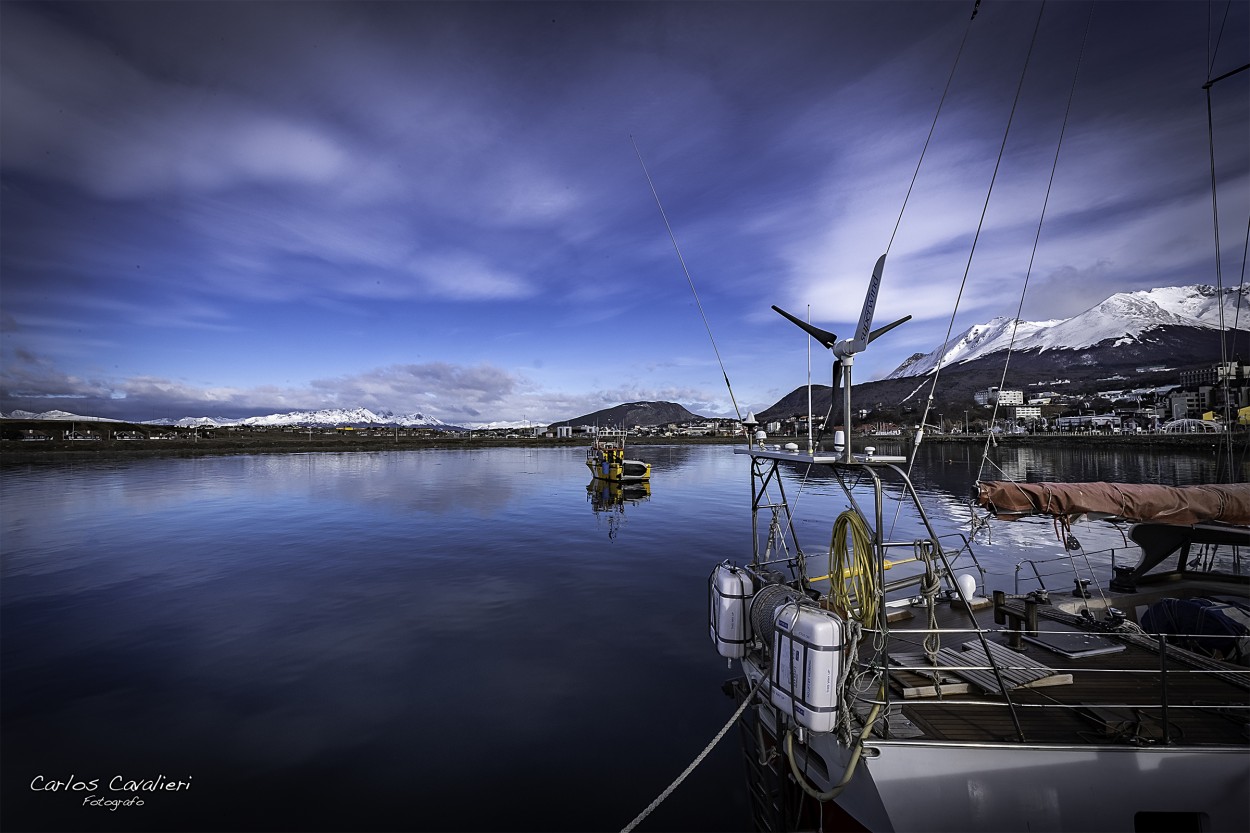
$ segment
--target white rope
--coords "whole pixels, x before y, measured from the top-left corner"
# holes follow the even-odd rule
[[[727,732],[738,720],[753,701],[757,689],[763,681],[762,676],[752,687],[742,703],[729,720],[712,739],[703,750],[673,782],[634,819],[627,826],[622,829],[621,833],[629,833],[661,804],[689,775],[706,757]]]

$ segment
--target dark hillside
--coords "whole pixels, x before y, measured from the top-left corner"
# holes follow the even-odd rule
[[[681,423],[706,419],[673,402],[635,402],[620,405],[552,424],[552,427],[563,425],[579,426],[584,425],[598,425],[604,427],[656,426],[671,423]]]
[[[1179,371],[1208,367],[1220,361],[1220,332],[1202,328],[1168,326],[1152,331],[1142,343],[1116,344],[1113,340],[1084,350],[1034,350],[1013,353],[1003,388],[1040,392],[1051,389],[1050,382],[1067,379],[1068,384],[1054,388],[1065,395],[1090,396],[1103,391],[1122,390],[1179,384]],[[942,368],[935,400],[935,407],[966,407],[976,391],[1001,384],[1007,353],[1002,352],[969,362]],[[922,409],[934,379],[931,375],[854,384],[853,404],[856,409],[899,410],[908,407]],[[807,413],[807,387],[801,386],[756,416],[762,420],[779,419]],[[1249,332],[1240,329],[1229,334],[1229,360],[1237,353],[1246,354]],[[813,386],[813,412],[824,415],[829,409],[830,394],[827,386]],[[1164,370],[1138,371],[1158,367]]]

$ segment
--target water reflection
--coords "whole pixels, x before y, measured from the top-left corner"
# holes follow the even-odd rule
[[[1227,480],[1226,466],[1213,451],[1182,451],[1149,446],[1116,448],[1066,445],[991,447],[983,462],[983,446],[970,444],[930,443],[921,447],[913,474],[914,479],[941,487],[953,493],[967,493],[975,480],[1016,480],[1024,482],[1097,481],[1175,485],[1223,482]],[[1243,483],[1250,471],[1243,466],[1239,477]]]
[[[921,447],[910,474],[927,517],[944,548],[971,562],[973,557],[987,572],[987,587],[1014,592],[1022,576],[1033,577],[1035,564],[1065,560],[1067,539],[1074,535],[1082,554],[1098,554],[1099,558],[1135,561],[1137,549],[1126,539],[1127,526],[1098,522],[1076,524],[1070,531],[1059,528],[1050,518],[1038,518],[985,523],[987,513],[974,505],[973,486],[977,480],[1066,481],[1106,481],[1176,485],[1217,482],[1222,462],[1213,454],[1153,449],[1113,449],[1072,446],[993,446],[983,463],[981,444],[932,443]],[[828,538],[834,518],[850,505],[832,467],[783,463],[780,467],[790,504],[799,507],[795,533],[804,552],[820,560],[828,550]],[[897,485],[898,479],[885,476],[883,523],[889,537],[905,540],[926,535],[924,527]],[[861,507],[872,506],[872,481],[855,471],[844,476],[843,483],[851,489]],[[906,455],[905,447],[877,442],[879,454]]]
[[[625,825],[665,785],[637,774],[678,771],[721,725],[723,665],[706,660],[704,614],[707,564],[748,540],[728,471],[737,461],[719,449],[654,449],[665,500],[635,508],[636,492],[622,492],[617,507],[629,510],[629,534],[610,540],[587,521],[584,452],[578,448],[221,457],[6,469],[0,475],[3,636],[3,820],[4,829],[177,829],[187,826],[263,829],[581,830]],[[146,816],[82,816],[78,803],[28,790],[30,778],[59,772],[107,778],[125,768],[194,776],[198,792],[148,804]],[[720,795],[739,775],[733,750],[725,743],[654,817],[660,826],[733,830],[750,826],[745,800]],[[475,811],[483,782],[508,818]],[[662,734],[639,735],[658,713],[680,718]],[[718,520],[717,537],[690,521],[689,511]],[[614,750],[586,768],[586,749]],[[342,796],[329,808],[308,795]]]
[[[606,520],[609,540],[615,540],[620,528],[626,521],[625,514],[626,506],[636,505],[649,500],[651,496],[650,482],[617,482],[593,478],[586,488],[587,494],[597,521]]]
[[[648,445],[631,447],[637,457],[651,463],[653,474],[661,471],[669,473],[678,472],[697,464],[706,458],[707,447],[695,445]],[[727,451],[726,446],[718,446],[722,453]]]
[[[706,643],[706,580],[713,563],[750,559],[749,461],[726,446],[647,446],[655,497],[588,487],[581,448],[245,456],[19,468],[0,471],[0,593],[4,646],[0,675],[5,829],[149,829],[208,828],[293,829],[574,830],[620,828],[653,799],[722,725],[728,707],[718,687],[728,673]],[[738,751],[723,742],[652,818],[653,829],[732,830],[750,827]],[[36,774],[110,778],[119,768],[195,776],[197,793],[151,802],[146,816],[85,815],[62,795],[35,795],[27,785]],[[1017,449],[996,458],[1002,469],[1065,480],[1090,471],[1144,481],[1203,482],[1214,470],[1203,456]],[[940,534],[968,534],[968,489],[979,465],[979,446],[925,446],[913,475]],[[786,468],[787,494],[800,505],[802,544],[816,554],[828,546],[831,521],[847,504],[829,469]],[[1024,522],[998,525],[975,540],[1008,584],[1018,561],[1062,548],[1045,526]],[[507,819],[480,810],[483,783]],[[886,520],[904,532],[913,521],[889,507]],[[609,518],[609,537],[585,515],[588,501],[595,518]],[[586,766],[588,750],[611,750]],[[343,797],[326,805],[307,796]]]

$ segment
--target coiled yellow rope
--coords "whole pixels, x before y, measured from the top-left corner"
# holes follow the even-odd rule
[[[877,569],[873,559],[873,536],[864,519],[856,511],[847,509],[834,522],[829,558],[830,589],[829,594],[830,602],[849,616],[854,614],[861,624],[870,624],[876,620],[880,601]],[[852,545],[848,551],[848,531]]]

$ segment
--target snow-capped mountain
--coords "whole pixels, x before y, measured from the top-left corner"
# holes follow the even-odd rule
[[[1225,327],[1244,329],[1250,326],[1250,287],[1224,290],[1222,294],[1212,286],[1196,285],[1118,293],[1073,318],[1035,322],[1019,321],[1015,328],[1014,351],[1079,350],[1103,344],[1121,345],[1140,342],[1151,331],[1167,326],[1219,329],[1222,306]],[[1009,348],[1015,319],[999,317],[985,323],[972,326],[950,343],[943,357],[941,347],[927,354],[914,354],[886,378],[893,379],[930,374],[940,364],[944,367],[968,362]]]
[[[439,427],[456,428],[436,418],[418,413],[398,415],[388,411],[375,412],[364,408],[349,409],[326,409],[240,418],[214,417],[205,416],[174,419],[166,418],[142,421],[138,424],[178,427],[279,426],[295,425],[334,426],[348,426],[381,425],[407,427]],[[113,422],[125,421],[102,417],[78,415],[58,410],[37,413],[23,410],[15,410],[7,414],[0,414],[0,418],[23,420],[43,420]]]
[[[513,420],[511,421],[479,422],[473,423],[463,423],[460,427],[475,430],[511,430],[526,431],[531,430],[537,427],[545,427],[545,425],[525,420]]]
[[[222,417],[186,417],[176,420],[164,418],[144,421],[140,424],[188,428],[196,427],[209,428],[237,424],[237,420],[233,420]]]
[[[417,413],[398,415],[389,411],[375,412],[366,408],[349,409],[324,409],[316,411],[301,411],[250,417],[238,419],[210,417],[189,417],[176,420],[153,420],[144,424],[168,425],[182,427],[211,427],[244,426],[272,427],[294,425],[343,426],[382,425],[408,427],[451,427],[436,418]]]
[[[364,408],[349,409],[324,409],[316,411],[300,411],[243,418],[215,416],[184,417],[178,419],[164,418],[142,421],[137,424],[186,428],[207,428],[241,426],[271,427],[286,426],[390,426],[443,428],[454,431],[465,429],[478,430],[530,430],[543,425],[527,420],[502,421],[453,425],[420,413],[396,414],[390,411],[374,411]],[[39,413],[22,410],[16,410],[8,414],[0,413],[0,418],[24,420],[53,420],[95,422],[124,422],[116,419],[78,415],[56,410]]]
[[[398,415],[388,411],[377,413],[365,408],[353,409],[325,409],[312,412],[295,412],[253,417],[240,420],[236,424],[258,426],[272,426],[296,424],[303,425],[390,425],[426,427],[439,427],[447,424],[437,419],[418,413],[406,415]]]
[[[19,420],[47,420],[70,421],[113,422],[121,422],[121,420],[90,416],[79,415],[59,410],[54,410],[38,413],[22,410],[15,410],[7,414],[0,414],[0,418],[5,418]]]

